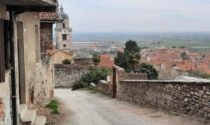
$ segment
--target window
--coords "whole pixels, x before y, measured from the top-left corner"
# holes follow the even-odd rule
[[[67,39],[67,35],[65,34],[62,35],[63,41],[66,41]]]
[[[64,30],[66,27],[64,22],[63,25]]]

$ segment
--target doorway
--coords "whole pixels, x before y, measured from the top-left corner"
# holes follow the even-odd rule
[[[24,52],[24,39],[23,35],[24,33],[23,26],[23,22],[17,22],[17,35],[18,51],[18,57],[19,73],[19,94],[20,104],[26,104],[26,90],[25,75],[25,67]]]

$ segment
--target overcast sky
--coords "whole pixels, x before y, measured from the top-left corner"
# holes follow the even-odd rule
[[[195,32],[210,31],[210,0],[60,0],[60,4],[64,5],[64,10],[69,16],[71,22],[72,28],[74,32]]]

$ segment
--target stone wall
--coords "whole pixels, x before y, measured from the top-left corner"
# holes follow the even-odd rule
[[[131,80],[147,80],[147,74],[141,73],[122,73],[120,74],[119,75],[119,80],[126,80],[130,79]]]
[[[111,95],[111,88],[110,87],[112,86],[110,86],[109,82],[103,80],[99,81],[99,82],[96,86],[96,90],[105,94],[110,95]]]
[[[90,66],[86,66],[70,65],[59,64],[55,65],[55,87],[58,88],[62,87],[67,88],[72,87],[75,82],[81,78],[81,76],[89,72],[90,68],[93,68]]]
[[[208,119],[210,118],[210,83],[198,82],[194,82],[172,81],[150,81],[142,80],[144,81],[137,80],[139,81],[133,80],[125,80],[123,81],[119,81],[118,85],[116,86],[118,87],[117,92],[117,97],[123,100],[124,100],[135,103],[148,106],[149,107],[159,108],[169,112],[175,112],[183,114],[186,114]]]

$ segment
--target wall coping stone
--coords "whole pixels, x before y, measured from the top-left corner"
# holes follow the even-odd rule
[[[210,82],[198,81],[182,81],[168,80],[120,80],[119,83],[122,84],[138,83],[151,83],[149,84],[155,83],[170,84],[209,84],[210,86]]]
[[[68,68],[77,69],[75,68],[84,69],[90,69],[94,67],[95,66],[85,65],[75,65],[61,64],[55,64],[55,66],[54,64],[55,68]]]

